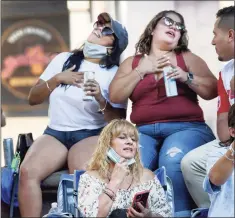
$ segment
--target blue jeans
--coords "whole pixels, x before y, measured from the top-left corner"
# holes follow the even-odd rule
[[[43,134],[46,134],[52,136],[58,140],[69,150],[73,145],[82,140],[89,137],[99,135],[102,129],[102,128],[92,130],[82,129],[84,130],[70,131],[60,131],[54,130],[49,127],[47,127],[44,132]]]
[[[190,151],[202,145],[215,139],[215,137],[211,129],[203,122],[169,122],[167,123],[159,123],[137,126],[139,133],[140,140],[139,141],[141,161],[144,166],[145,167],[153,171],[155,171],[158,167],[165,166],[167,174],[172,181],[174,190],[175,202],[175,209],[176,213],[175,216],[190,216],[190,210],[197,207],[193,201],[189,193],[185,184],[181,170],[180,164],[183,157]]]

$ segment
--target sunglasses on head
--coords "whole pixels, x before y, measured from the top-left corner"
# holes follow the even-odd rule
[[[184,30],[185,28],[183,24],[179,22],[177,22],[172,19],[168,17],[163,17],[164,24],[167,26],[171,26],[175,25],[175,28],[178,30]]]
[[[109,27],[104,26],[104,23],[100,22],[101,21],[96,21],[93,26],[93,28],[104,27],[101,32],[102,35],[104,36],[108,36],[114,34],[114,31]]]

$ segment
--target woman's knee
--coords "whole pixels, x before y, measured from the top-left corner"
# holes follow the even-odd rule
[[[28,181],[33,181],[31,180],[39,181],[39,177],[37,171],[34,167],[31,166],[33,165],[26,163],[28,162],[22,162],[21,166],[20,167],[20,174],[19,178],[20,184],[25,183]]]

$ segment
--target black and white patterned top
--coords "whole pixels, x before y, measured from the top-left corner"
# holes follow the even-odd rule
[[[165,194],[163,189],[158,179],[156,177],[153,179],[148,181],[131,188],[127,190],[125,189],[120,189],[117,191],[115,200],[113,203],[108,215],[109,216],[112,211],[116,209],[126,209],[130,207],[132,203],[135,194],[142,191],[151,190],[148,199],[148,207],[153,214],[158,214],[164,217],[170,217],[172,216],[170,207],[166,200]],[[99,195],[101,195],[107,184],[104,182],[93,176],[89,175],[85,173],[81,177],[79,182],[78,193],[78,208],[84,217],[97,217],[99,204],[98,199]]]

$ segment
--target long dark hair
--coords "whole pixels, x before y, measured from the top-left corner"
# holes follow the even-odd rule
[[[112,50],[111,54],[108,54],[103,57],[100,61],[99,65],[103,68],[110,69],[114,66],[119,66],[120,58],[120,52],[118,43],[118,39],[114,34],[114,41]],[[78,72],[80,68],[81,64],[84,59],[83,49],[84,45],[84,44],[78,49],[74,49],[76,50],[71,51],[72,54],[65,62],[62,69],[62,72],[70,68],[74,65],[76,65],[75,69],[72,71],[77,72]],[[63,86],[68,86],[65,84],[60,84]]]
[[[228,127],[234,128],[235,130],[235,104],[233,104],[230,108],[228,115]],[[230,145],[234,140],[234,137],[232,136],[231,135],[229,140],[228,138],[228,140],[224,142],[220,142],[220,144],[222,147]]]
[[[149,23],[145,29],[143,33],[140,38],[135,47],[136,49],[136,54],[140,53],[143,54],[149,54],[150,52],[152,40],[152,33],[158,23],[163,17],[167,16],[167,14],[172,13],[176,14],[180,19],[182,24],[185,26],[185,22],[183,16],[177,12],[173,10],[166,10],[157,14]],[[186,52],[184,51],[189,51],[188,46],[188,41],[187,32],[186,28],[182,30],[181,31],[181,36],[178,42],[178,44],[176,48],[173,50],[177,53]]]
[[[230,109],[228,115],[228,126],[234,129],[235,129],[235,104],[233,104]],[[230,144],[234,141],[234,137],[232,136],[230,136],[230,138],[228,142]]]

